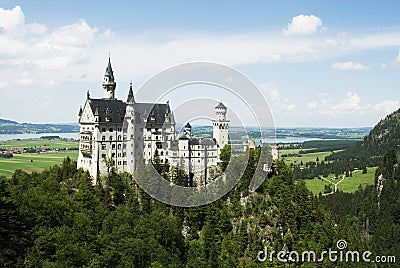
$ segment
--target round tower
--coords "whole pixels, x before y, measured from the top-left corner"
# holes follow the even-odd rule
[[[216,116],[216,118],[217,119],[213,120],[213,137],[215,140],[217,144],[218,148],[218,154],[219,156],[219,151],[226,145],[228,144],[228,136],[229,120],[226,120],[227,108],[221,101],[215,108]]]

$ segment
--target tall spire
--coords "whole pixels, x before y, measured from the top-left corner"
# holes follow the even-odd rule
[[[110,78],[110,82],[114,82],[114,77],[112,68],[111,63],[110,55],[109,54],[109,58],[107,67],[105,72],[105,76],[108,76]]]
[[[128,94],[127,102],[130,103],[134,103],[135,101],[133,93],[132,84],[132,80],[130,83],[130,88]]]
[[[113,71],[112,69],[110,56],[109,55],[108,63],[104,76],[103,83],[104,99],[114,99],[115,93],[116,83],[114,77]]]

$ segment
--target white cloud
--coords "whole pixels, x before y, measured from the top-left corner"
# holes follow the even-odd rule
[[[334,109],[338,111],[342,111],[342,112],[359,110],[363,107],[360,106],[361,99],[358,95],[357,93],[348,92],[345,99],[340,103],[334,106]]]
[[[18,28],[24,25],[24,15],[19,5],[10,10],[6,10],[2,8],[0,8],[0,28],[3,32],[8,33],[16,31]]]
[[[369,70],[369,67],[366,66],[359,63],[354,62],[350,61],[346,61],[348,62],[341,62],[335,63],[331,65],[332,69],[341,70]]]
[[[317,106],[317,102],[309,102],[307,105],[308,108],[311,109],[315,109]]]
[[[302,14],[292,18],[291,22],[288,25],[282,32],[286,35],[307,35],[314,34],[322,25],[322,21],[319,17],[312,15],[304,15]]]
[[[28,24],[25,23],[25,17],[23,12],[20,6],[15,6],[12,10],[7,10],[0,7],[0,32],[9,36],[16,37],[26,35],[40,35],[45,33],[47,29],[44,25],[36,23]]]
[[[352,114],[357,113],[359,114],[367,112],[371,105],[362,105],[360,96],[356,93],[348,92],[345,97],[345,98],[340,101],[335,103],[327,99],[323,99],[320,101],[320,105],[318,105],[318,113],[326,115],[334,116],[336,117],[345,114]]]
[[[265,95],[266,99],[271,107],[272,112],[276,115],[283,113],[287,114],[287,112],[295,110],[296,106],[295,104],[291,103],[289,99],[282,99],[279,92],[275,87],[275,86],[270,83],[267,83],[259,85],[259,87],[264,95]]]
[[[400,108],[400,102],[398,101],[390,100],[386,100],[388,101],[384,101],[375,105],[375,110],[378,112],[384,112],[384,114],[388,114]]]

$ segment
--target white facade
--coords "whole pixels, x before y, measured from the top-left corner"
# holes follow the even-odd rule
[[[78,167],[88,171],[93,177],[95,183],[97,183],[97,178],[108,174],[110,168],[114,168],[117,172],[125,172],[133,173],[138,161],[144,161],[148,163],[152,160],[157,150],[162,165],[168,163],[174,166],[182,165],[187,172],[198,173],[204,172],[207,168],[217,165],[220,151],[228,141],[228,128],[229,122],[226,118],[227,108],[221,103],[216,107],[217,119],[213,121],[213,138],[198,139],[192,136],[190,123],[186,124],[185,133],[177,139],[174,116],[168,102],[164,104],[142,103],[136,103],[131,84],[126,102],[115,99],[115,91],[116,85],[110,59],[103,79],[104,98],[100,99],[92,99],[88,92],[85,104],[79,111],[80,139]]]

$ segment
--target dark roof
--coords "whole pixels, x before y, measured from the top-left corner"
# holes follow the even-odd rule
[[[146,128],[147,127],[152,127],[157,126],[159,127],[163,125],[165,121],[166,117],[169,117],[171,123],[173,120],[173,115],[168,104],[163,104],[155,103],[157,104],[149,103],[136,103],[134,106],[135,111],[141,115],[142,116],[147,116]]]
[[[215,145],[215,141],[213,139],[207,138],[199,139],[195,138],[191,138],[189,141],[189,144],[194,145],[203,145],[210,146]]]
[[[190,138],[188,137],[184,134],[182,134],[179,138],[179,140],[187,140]]]
[[[114,77],[112,68],[111,63],[110,56],[109,58],[108,65],[107,65],[105,73],[105,76],[109,76],[112,83],[113,80],[114,82]]]
[[[189,122],[185,125],[185,128],[191,128],[191,126]]]
[[[216,144],[214,140],[209,138],[205,138],[200,140],[200,145],[214,145]]]
[[[99,122],[107,122],[105,117],[109,117],[109,122],[116,123],[122,123],[124,119],[125,115],[126,106],[124,102],[120,100],[112,99],[90,99],[89,102],[90,106],[92,110],[93,114],[97,115],[98,113],[99,117]]]
[[[226,109],[226,106],[221,102],[214,108],[219,108]]]

